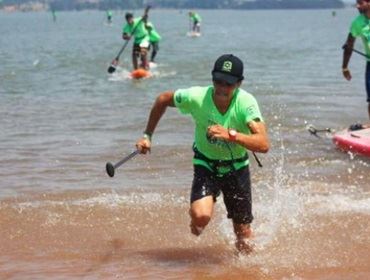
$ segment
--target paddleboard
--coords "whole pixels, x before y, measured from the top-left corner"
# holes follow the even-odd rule
[[[193,32],[187,32],[187,36],[192,37],[200,37],[201,35],[201,33],[200,32],[196,32],[192,31]]]
[[[130,74],[133,79],[139,79],[146,78],[151,76],[151,72],[148,70],[146,70],[142,68],[138,68],[138,69],[132,71]]]
[[[370,128],[365,128],[367,129],[363,129],[352,131],[347,129],[342,131],[340,131],[334,134],[332,139],[334,144],[340,149],[347,152],[351,152],[357,154],[365,156],[370,157]]]

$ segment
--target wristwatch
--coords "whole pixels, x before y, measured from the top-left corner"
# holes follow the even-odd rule
[[[232,142],[236,141],[237,131],[234,129],[229,129],[228,132],[229,136],[229,140]]]

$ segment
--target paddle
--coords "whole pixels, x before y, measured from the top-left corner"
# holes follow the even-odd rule
[[[263,166],[261,162],[257,156],[255,152],[252,152],[256,161],[258,165],[258,166],[262,168]]]
[[[318,129],[316,128],[312,125],[308,125],[307,128],[307,129],[310,133],[310,134],[315,136],[319,138],[321,137],[317,134],[320,133],[325,132],[330,133],[334,132],[333,129],[329,128]]]
[[[349,49],[358,54],[368,59],[370,59],[370,57],[366,54],[353,48],[349,48]],[[348,48],[347,44],[346,44],[342,46],[342,49],[346,49]]]
[[[111,63],[107,71],[111,74],[112,73],[116,71],[116,66],[118,65],[119,59],[120,56],[128,44],[131,38],[134,34],[137,28],[142,20],[147,17],[150,7],[151,6],[147,6],[145,9],[144,14],[140,20],[134,28],[131,33],[131,35],[130,37],[125,43],[120,50],[115,58]]]
[[[109,162],[106,163],[106,170],[107,174],[111,177],[113,177],[115,173],[115,169],[116,169],[121,166],[121,165],[129,160],[141,152],[139,150],[135,150],[130,154],[125,157],[115,164],[113,164]]]

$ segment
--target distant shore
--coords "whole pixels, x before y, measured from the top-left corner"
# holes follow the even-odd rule
[[[175,5],[170,6],[168,5],[158,5],[154,8],[165,9],[185,10],[188,9],[240,9],[251,10],[286,9],[340,9],[352,6],[348,3],[344,3],[340,1],[332,0],[327,2],[317,1],[306,1],[299,3],[295,1],[287,0],[276,1],[270,0],[265,1],[245,2],[237,6],[233,5],[222,6],[218,5],[206,7],[198,6],[200,7],[179,7]],[[118,6],[112,7],[98,1],[92,2],[74,2],[70,0],[68,5],[66,5],[61,2],[49,2],[45,1],[39,2],[27,2],[20,4],[6,4],[5,0],[2,5],[0,3],[0,10],[7,12],[15,12],[19,11],[24,12],[34,12],[54,10],[59,11],[100,10],[105,10],[109,9],[114,10],[130,9],[130,10],[143,8],[141,7],[129,7],[131,6],[122,7]]]

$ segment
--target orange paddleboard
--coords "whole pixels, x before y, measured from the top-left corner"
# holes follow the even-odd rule
[[[131,77],[134,79],[139,79],[149,77],[151,76],[151,72],[148,70],[146,70],[142,68],[138,68],[138,69],[132,71],[131,73]]]

